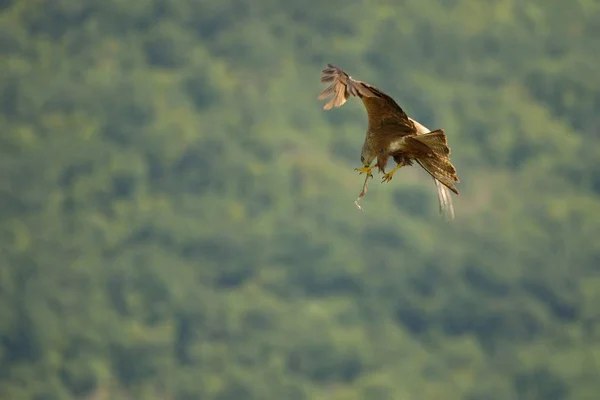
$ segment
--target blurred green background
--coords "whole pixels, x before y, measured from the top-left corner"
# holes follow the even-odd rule
[[[5,400],[213,399],[217,400],[384,399],[498,400],[503,399],[599,399],[600,390],[600,3],[595,0],[406,0],[402,1],[144,0],[0,0],[0,399]],[[364,107],[355,98],[340,109],[324,112],[315,97],[326,87],[319,82],[320,72],[329,61],[392,95],[410,115],[430,128],[445,128],[461,182],[454,223],[441,220],[433,181],[418,167],[401,169],[387,185],[374,178],[360,213],[353,204],[364,179],[355,172],[366,127]]]

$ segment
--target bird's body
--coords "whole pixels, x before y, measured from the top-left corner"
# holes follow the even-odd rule
[[[361,153],[361,160],[364,166],[358,171],[370,174],[371,169],[377,166],[380,172],[384,173],[383,181],[389,181],[398,169],[415,161],[421,165],[435,180],[440,182],[455,193],[459,194],[453,182],[459,182],[456,171],[449,158],[450,153],[445,132],[440,129],[429,132],[420,124],[407,116],[403,110],[392,98],[375,87],[366,83],[353,79],[341,69],[329,63],[321,75],[321,83],[332,83],[319,95],[318,99],[325,99],[329,96],[334,95],[324,106],[325,110],[342,106],[351,95],[361,99],[367,112],[368,121],[364,144]],[[396,167],[388,173],[384,172],[390,157],[397,163]],[[438,184],[438,194],[442,205],[442,194]],[[371,165],[376,159],[376,165]]]

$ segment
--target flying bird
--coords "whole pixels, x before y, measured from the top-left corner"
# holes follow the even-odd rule
[[[321,72],[321,83],[331,83],[318,97],[319,101],[326,99],[332,94],[332,98],[323,106],[324,111],[342,106],[350,96],[361,98],[367,112],[368,122],[366,134],[361,153],[362,167],[355,170],[372,177],[372,171],[376,166],[383,175],[382,182],[389,182],[397,171],[404,166],[411,166],[414,160],[433,177],[436,183],[441,212],[451,220],[454,215],[452,201],[447,189],[458,195],[458,191],[454,184],[459,182],[455,169],[450,160],[450,149],[447,144],[447,136],[442,128],[430,132],[426,127],[409,117],[393,98],[371,85],[354,79],[340,68],[328,63],[326,68]],[[386,174],[385,169],[390,157],[396,162],[396,166]]]

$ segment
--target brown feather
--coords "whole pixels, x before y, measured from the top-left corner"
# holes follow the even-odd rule
[[[412,165],[412,160],[416,160],[422,167],[436,179],[458,195],[458,191],[454,186],[453,182],[459,182],[456,171],[449,158],[450,153],[445,132],[441,129],[427,133],[418,132],[417,127],[400,106],[389,96],[374,86],[354,79],[340,68],[328,63],[326,68],[321,72],[321,83],[331,83],[318,97],[320,101],[332,96],[322,108],[326,110],[342,106],[350,96],[360,98],[367,112],[368,124],[365,142],[377,155],[377,166],[380,172],[384,172],[390,157],[397,163]]]
[[[323,100],[333,94],[333,98],[324,105],[323,109],[328,110],[334,107],[339,107],[343,105],[349,96],[357,97],[361,99],[368,115],[369,126],[392,130],[400,128],[405,134],[416,133],[416,127],[401,107],[389,96],[377,88],[362,81],[355,80],[341,69],[329,63],[326,69],[321,72],[321,83],[332,83],[318,97],[319,100]]]

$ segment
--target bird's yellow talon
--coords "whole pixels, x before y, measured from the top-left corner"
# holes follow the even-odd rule
[[[375,165],[373,165],[373,166],[357,168],[354,169],[360,173],[358,174],[366,173],[369,177],[373,178],[373,174],[372,174],[371,170],[377,166]]]
[[[391,181],[392,178],[395,172],[399,170],[400,168],[404,166],[404,163],[399,163],[391,171],[385,174],[382,178],[382,183]]]

